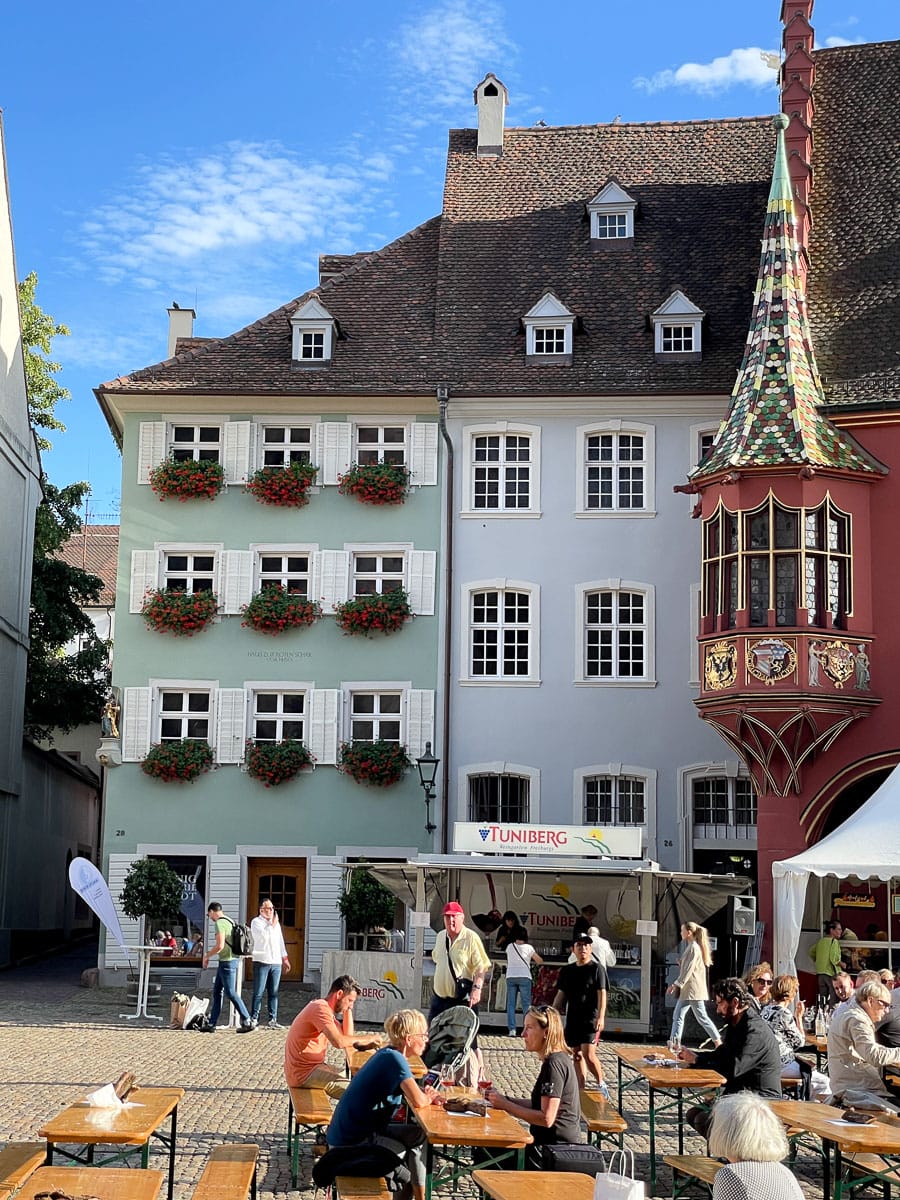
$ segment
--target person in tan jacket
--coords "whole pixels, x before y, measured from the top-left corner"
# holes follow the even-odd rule
[[[900,1049],[879,1045],[875,1035],[875,1026],[891,1010],[891,993],[880,981],[872,980],[857,988],[852,999],[833,1017],[827,1036],[829,1078],[835,1100],[848,1105],[870,1102],[898,1111],[882,1078],[882,1069],[887,1066],[900,1064]]]
[[[673,1015],[670,1040],[680,1044],[686,1015],[689,1010],[693,1013],[697,1022],[716,1048],[722,1043],[719,1031],[708,1014],[705,1003],[708,999],[707,970],[712,961],[706,928],[694,922],[685,922],[681,927],[681,934],[685,949],[679,961],[679,976],[667,990],[667,994],[675,994],[677,998]]]

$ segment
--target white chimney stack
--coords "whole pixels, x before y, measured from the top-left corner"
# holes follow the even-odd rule
[[[171,359],[176,354],[176,343],[179,338],[189,338],[193,336],[193,324],[196,314],[192,308],[184,309],[180,308],[177,302],[173,301],[172,306],[168,310],[169,322],[167,358]]]
[[[474,89],[474,100],[477,110],[477,157],[498,157],[502,155],[504,130],[504,110],[508,103],[508,92],[504,84],[491,72]]]

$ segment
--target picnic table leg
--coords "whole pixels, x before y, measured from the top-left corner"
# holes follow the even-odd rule
[[[525,1167],[525,1147],[520,1147],[517,1151],[516,1160],[517,1170],[522,1171]]]
[[[833,1184],[834,1196],[834,1200],[841,1200],[842,1190],[842,1160],[840,1144],[836,1142],[834,1144],[834,1179]]]
[[[174,1187],[177,1123],[177,1117],[178,1105],[172,1110],[169,1135],[169,1159],[168,1182],[168,1200],[172,1200]]]
[[[622,1060],[618,1058],[617,1063],[618,1089],[618,1106],[620,1113],[622,1109],[623,1087],[623,1067]]]
[[[824,1138],[822,1142],[823,1156],[823,1194],[824,1200],[832,1200],[831,1195],[831,1159],[832,1143]]]
[[[49,1166],[53,1164],[54,1150],[53,1143],[48,1141],[47,1144],[45,1164]]]
[[[426,1192],[425,1194],[426,1200],[432,1200],[433,1184],[434,1158],[434,1152],[432,1144],[426,1141]]]
[[[650,1145],[649,1149],[650,1157],[650,1195],[655,1197],[656,1185],[656,1142],[655,1119],[655,1092],[652,1083],[649,1087],[649,1129]]]
[[[287,1135],[287,1146],[289,1158],[291,1156],[292,1142],[293,1116],[293,1105],[289,1092],[289,1113]]]
[[[683,1090],[679,1089],[677,1095],[678,1131],[678,1151],[679,1155],[683,1155],[684,1151],[683,1120]]]
[[[291,1171],[292,1187],[296,1190],[298,1181],[299,1169],[299,1158],[300,1148],[299,1125],[294,1130],[293,1146],[291,1157]]]

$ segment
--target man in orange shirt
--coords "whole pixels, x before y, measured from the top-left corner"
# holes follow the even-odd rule
[[[285,1044],[284,1072],[288,1087],[323,1088],[331,1098],[339,1098],[350,1082],[339,1071],[325,1062],[328,1044],[343,1050],[353,1047],[367,1048],[380,1046],[382,1040],[376,1035],[359,1035],[354,1032],[352,1009],[361,987],[351,976],[343,975],[334,980],[325,998],[312,1001],[303,1008],[291,1024]],[[337,1020],[338,1015],[342,1018],[340,1026]]]

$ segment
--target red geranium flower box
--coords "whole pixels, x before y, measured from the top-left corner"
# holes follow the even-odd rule
[[[405,622],[414,616],[405,591],[398,589],[387,592],[357,597],[335,606],[337,624],[346,634],[368,636],[374,633],[388,634],[401,629]]]
[[[410,474],[406,465],[380,462],[373,464],[352,464],[346,473],[338,477],[339,493],[353,496],[363,503],[374,505],[395,505],[404,503],[409,486]]]
[[[224,487],[224,468],[219,462],[189,459],[179,460],[169,457],[151,471],[149,477],[151,489],[159,495],[160,500],[175,498],[182,502],[192,499],[214,499]]]
[[[307,463],[292,463],[286,467],[263,467],[248,478],[246,487],[249,494],[253,495],[259,502],[274,506],[299,508],[309,503],[308,493],[316,478],[318,468]]]
[[[310,766],[314,761],[314,757],[301,742],[289,739],[278,742],[255,741],[251,739],[245,743],[245,766],[248,774],[261,782],[267,787],[274,787],[294,779],[304,767]]]
[[[372,742],[358,741],[341,743],[339,770],[352,778],[358,783],[379,787],[387,787],[396,783],[412,764],[402,744],[377,739]]]
[[[216,616],[218,609],[218,599],[212,591],[204,590],[192,593],[165,588],[151,591],[144,600],[141,612],[148,627],[157,632],[171,633],[175,636],[190,636],[204,629]]]
[[[319,604],[302,596],[287,592],[280,583],[263,588],[242,610],[242,625],[268,635],[276,636],[281,633],[311,626],[323,615]]]

